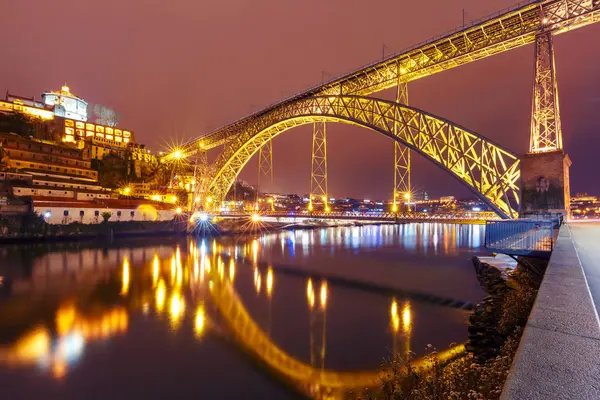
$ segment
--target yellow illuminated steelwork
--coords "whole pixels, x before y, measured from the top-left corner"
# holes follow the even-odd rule
[[[587,0],[544,0],[523,5],[489,19],[483,18],[481,22],[444,37],[432,40],[411,49],[365,67],[294,97],[301,99],[311,96],[368,95],[395,86],[400,82],[409,82],[449,69],[504,52],[534,42],[536,37],[547,30],[556,35],[600,21],[600,2]],[[245,130],[257,117],[279,108],[290,100],[262,109],[259,114],[251,116],[187,143],[185,147],[186,151],[199,151],[198,143],[202,142],[204,151],[223,144]]]
[[[325,122],[314,122],[313,127],[312,156],[311,163],[311,178],[308,210],[313,212],[314,208],[313,199],[321,197],[323,204],[323,209],[327,211],[328,192],[327,181],[327,163],[326,126]]]
[[[588,0],[544,0],[520,6],[444,37],[438,38],[358,70],[270,107],[186,144],[183,151],[198,152],[229,143],[217,162],[214,175],[207,191],[221,201],[235,178],[249,158],[274,136],[294,126],[327,122],[346,122],[368,127],[398,138],[409,147],[423,154],[431,161],[440,164],[472,188],[503,217],[516,216],[512,207],[518,205],[518,194],[514,191],[520,170],[510,154],[483,138],[463,138],[459,127],[449,123],[450,133],[441,128],[442,120],[433,121],[432,116],[418,111],[416,116],[399,107],[394,110],[377,100],[366,102],[364,96],[446,70],[532,43],[545,34],[555,35],[600,21],[600,2]],[[394,131],[400,118],[403,126],[420,133],[409,140],[404,140],[408,135]],[[334,113],[323,105],[337,102]],[[348,96],[356,96],[357,102],[352,102]],[[267,137],[261,137],[264,131],[269,131]]]
[[[392,212],[398,212],[398,206],[396,200],[399,194],[405,192],[410,192],[410,182],[411,152],[409,148],[397,141],[394,141],[394,180],[393,201]],[[408,84],[399,78],[396,95],[396,102],[399,104],[408,105]],[[395,132],[395,136],[401,136],[399,131],[407,128],[402,124],[396,123],[394,127]],[[403,76],[399,73],[399,77]]]
[[[130,283],[130,269],[129,260],[125,257],[123,261],[122,272],[122,286],[120,294],[124,296],[128,294]]]
[[[514,217],[518,214],[512,206],[519,204],[520,161],[517,156],[482,137],[444,120],[419,110],[393,102],[358,96],[309,97],[284,105],[275,112],[264,115],[241,133],[239,138],[220,155],[215,164],[215,171],[207,190],[213,198],[223,199],[240,171],[259,147],[283,132],[300,125],[326,121],[339,122],[363,126],[392,137],[413,149],[452,174],[475,192],[492,208],[503,217]],[[404,128],[397,130],[396,125],[400,125]],[[313,206],[312,197],[308,207]]]

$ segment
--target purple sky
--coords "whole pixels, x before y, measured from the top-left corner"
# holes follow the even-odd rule
[[[197,136],[320,82],[323,70],[327,79],[381,58],[383,43],[390,54],[461,25],[464,7],[467,22],[511,6],[514,0],[434,0],[426,2],[389,0],[358,1],[354,0],[225,0],[212,2],[192,0],[49,0],[2,1],[0,16],[3,39],[0,67],[0,91],[38,97],[43,90],[56,89],[67,81],[73,92],[90,102],[114,107],[121,115],[121,126],[134,130],[138,140],[155,150],[169,142]],[[527,150],[533,73],[533,49],[531,45],[409,84],[410,104],[449,119],[498,142],[521,155]],[[600,55],[597,51],[600,23],[556,37],[555,46],[565,148],[573,160],[571,179],[573,193],[583,191],[600,194],[597,153],[600,148]],[[382,198],[392,195],[393,147],[391,140],[368,130],[342,125],[328,124],[329,188],[333,196],[347,195],[366,198]],[[274,140],[275,181],[264,190],[304,193],[309,189],[311,128],[301,126]],[[447,174],[415,155],[413,165],[413,187],[435,196],[468,193]],[[253,159],[242,173],[243,179],[256,183],[256,163]],[[376,95],[385,98],[394,98],[391,90]]]

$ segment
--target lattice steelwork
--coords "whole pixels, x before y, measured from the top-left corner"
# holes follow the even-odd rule
[[[327,170],[327,151],[326,128],[325,122],[315,122],[313,125],[312,150],[311,165],[311,179],[308,211],[314,211],[314,200],[322,202],[324,211],[329,210],[328,201]]]
[[[262,186],[260,185],[266,182],[273,183],[273,154],[272,141],[269,141],[265,146],[261,147],[259,151],[258,168],[258,186],[257,190],[261,190]]]
[[[532,116],[530,138],[530,152],[535,153],[558,150],[562,150],[562,135],[559,110],[558,89],[555,71],[555,67],[552,37],[551,33],[546,33],[536,38],[535,51],[536,58],[535,67],[535,78],[533,96]]]
[[[200,148],[196,154],[196,163],[194,173],[194,178],[193,197],[190,201],[190,210],[195,210],[204,206],[206,199],[206,193],[211,176],[211,168],[208,162],[208,158],[207,151],[200,144]]]
[[[546,0],[522,5],[476,23],[474,25],[442,37],[431,40],[378,62],[294,96],[221,128],[196,140],[202,140],[208,148],[219,146],[241,133],[258,118],[280,107],[286,107],[291,103],[313,96],[328,95],[366,95],[395,86],[400,82],[408,82],[535,42],[537,36],[546,32],[556,35],[600,21],[600,0]],[[186,145],[186,152],[195,151],[196,147],[193,140]]]
[[[398,204],[401,203],[404,196],[411,193],[410,171],[411,165],[411,158],[410,149],[398,141],[394,141],[394,184],[392,210],[394,212],[398,212],[399,210]],[[398,104],[408,105],[408,84],[405,82],[400,82],[397,87],[397,93],[396,100]],[[399,137],[399,130],[406,128],[400,124],[396,124],[395,129],[395,135]]]
[[[255,119],[253,124],[247,126],[244,132],[236,136],[225,151],[220,155],[215,164],[215,173],[209,187],[209,194],[215,199],[222,200],[239,172],[251,157],[265,144],[279,134],[296,126],[321,122],[342,122],[370,128],[400,141],[449,172],[466,185],[501,216],[508,218],[518,215],[515,209],[519,203],[519,194],[520,162],[517,156],[483,137],[468,131],[450,122],[419,110],[393,102],[360,96],[321,96],[304,99],[278,108]],[[395,129],[399,123],[402,129]]]

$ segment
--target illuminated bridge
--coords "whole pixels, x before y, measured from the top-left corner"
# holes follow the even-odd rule
[[[225,198],[236,177],[251,157],[258,152],[259,160],[259,179],[272,176],[272,138],[292,128],[313,123],[313,152],[309,210],[328,210],[326,123],[331,122],[358,125],[383,134],[394,140],[395,151],[394,188],[392,211],[396,212],[403,197],[410,198],[410,155],[413,150],[446,171],[462,183],[503,218],[515,218],[520,210],[520,195],[521,161],[520,157],[487,138],[440,117],[409,106],[407,86],[409,82],[531,43],[535,44],[535,72],[529,154],[541,154],[562,150],[562,136],[552,40],[553,36],[600,21],[600,0],[543,0],[520,5],[445,36],[433,39],[272,105],[208,134],[198,137],[166,155],[164,161],[175,161],[195,156],[201,167],[195,181],[195,208],[211,209],[217,207]],[[396,101],[392,102],[368,96],[391,87],[397,87]],[[223,145],[223,150],[213,165],[206,164],[206,151]]]

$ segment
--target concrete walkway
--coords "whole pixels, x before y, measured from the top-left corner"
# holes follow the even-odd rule
[[[562,226],[553,252],[535,303],[524,332],[508,378],[500,399],[578,399],[600,399],[600,325],[596,309],[600,303],[600,224],[585,224]],[[594,288],[596,308],[588,287],[588,279]]]
[[[600,310],[600,222],[581,222],[579,223],[569,223],[573,240],[585,274],[596,310]]]

